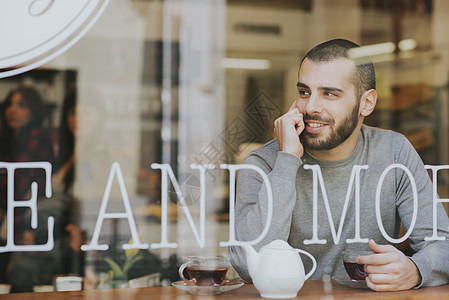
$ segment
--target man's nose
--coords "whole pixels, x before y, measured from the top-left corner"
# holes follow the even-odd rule
[[[311,95],[308,100],[306,107],[306,112],[311,115],[313,114],[320,113],[321,113],[323,108],[322,105],[321,99],[316,95]]]

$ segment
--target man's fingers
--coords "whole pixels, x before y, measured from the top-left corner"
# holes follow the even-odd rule
[[[301,158],[303,154],[303,148],[299,140],[298,136],[304,129],[303,115],[296,106],[296,103],[294,103],[289,111],[274,121],[274,133],[275,137],[278,142],[281,151],[284,151],[296,155]]]
[[[302,133],[305,128],[305,126],[303,122],[300,122],[296,127],[296,132],[298,136]]]
[[[384,265],[392,262],[397,258],[397,254],[398,250],[391,245],[381,245],[377,244],[374,240],[370,240],[368,244],[370,249],[375,253],[371,255],[359,256],[357,259],[357,263],[361,264],[370,265]]]
[[[295,107],[293,107],[293,108],[288,111],[288,112],[283,115],[285,116],[293,115],[295,114],[299,114],[299,109]]]
[[[369,246],[375,254],[357,257],[357,263],[365,265],[364,269],[369,275],[366,279],[367,286],[375,291],[398,290],[410,289],[411,288],[419,283],[419,272],[415,264],[400,251],[391,245],[379,245],[372,240],[369,241]]]
[[[375,291],[392,291],[407,290],[414,286],[408,286],[406,282],[396,276],[392,276],[391,274],[371,274],[364,280],[369,288]]]
[[[392,278],[391,274],[369,274],[369,276],[367,278],[370,282],[377,285],[386,284],[390,284],[392,283],[394,278]]]
[[[391,245],[381,245],[377,244],[373,239],[369,240],[368,244],[371,250],[376,253],[386,253],[398,251],[396,248]]]
[[[365,280],[366,283],[368,287],[369,288],[375,291],[389,291],[394,290],[388,282],[382,283],[374,283],[371,277],[367,277]]]
[[[303,121],[303,116],[304,115],[300,114],[300,118],[298,122],[296,124],[296,132],[298,136],[300,135],[305,128],[304,119]]]
[[[394,273],[397,271],[389,264],[371,264],[369,265],[365,264],[364,271],[370,274],[389,274]]]
[[[282,127],[282,124],[289,124],[288,126],[294,125],[296,129],[297,125],[302,125],[299,123],[303,123],[303,117],[302,115],[297,108],[295,108],[277,119],[276,118],[275,125],[278,127]],[[286,122],[288,123],[283,123]]]
[[[290,121],[292,117],[294,121],[295,120],[295,125],[297,121],[295,119],[298,119],[298,121],[300,116],[302,119],[300,112],[299,114],[299,110],[296,108],[290,111],[289,111],[280,117],[275,120],[275,122],[274,122],[277,127],[281,127],[282,124],[286,121],[290,122]]]
[[[292,104],[290,108],[289,107],[289,111],[297,107],[296,104],[296,99]]]
[[[390,253],[378,253],[376,254],[366,255],[357,257],[356,261],[358,264],[373,265],[384,265],[390,263],[394,260],[394,256]]]

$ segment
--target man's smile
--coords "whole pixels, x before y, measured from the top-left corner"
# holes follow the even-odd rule
[[[333,124],[334,123],[332,119],[330,118],[326,118],[322,116],[314,115],[306,115],[304,119],[305,127],[305,131],[309,133],[317,133],[321,131],[326,127]]]
[[[320,131],[326,126],[329,125],[324,123],[313,121],[306,121],[305,124],[306,125],[305,128],[306,132],[312,133],[316,133]]]

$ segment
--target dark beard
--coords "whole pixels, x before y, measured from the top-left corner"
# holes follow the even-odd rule
[[[330,136],[325,140],[319,140],[319,134],[311,133],[304,131],[301,133],[299,137],[302,144],[306,149],[315,150],[330,150],[336,147],[342,143],[349,138],[349,137],[354,131],[357,126],[359,117],[359,106],[357,103],[354,107],[352,112],[338,127],[334,129]],[[303,120],[311,120],[313,119],[318,120],[318,118],[312,116],[306,115]]]

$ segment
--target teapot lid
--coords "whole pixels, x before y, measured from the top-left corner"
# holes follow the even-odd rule
[[[273,241],[264,247],[265,248],[271,249],[284,250],[289,250],[293,249],[286,241],[278,239]]]

